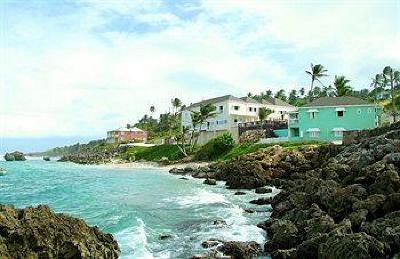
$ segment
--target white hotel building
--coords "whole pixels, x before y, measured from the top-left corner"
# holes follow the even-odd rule
[[[210,99],[204,100],[200,102],[192,104],[182,111],[182,126],[187,127],[192,127],[191,114],[192,111],[199,111],[201,105],[210,104],[214,105],[216,108],[216,116],[211,117],[201,127],[201,132],[212,132],[215,134],[207,134],[212,138],[226,131],[231,132],[234,138],[238,139],[238,123],[259,121],[258,113],[260,108],[263,107],[271,110],[274,112],[268,116],[267,119],[272,120],[287,120],[288,116],[288,112],[295,111],[297,108],[277,98],[269,98],[260,102],[252,98],[246,97],[238,98],[231,95],[227,95]],[[205,141],[210,137],[206,137]]]

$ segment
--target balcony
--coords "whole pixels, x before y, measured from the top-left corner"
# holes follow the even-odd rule
[[[299,119],[297,118],[289,118],[289,125],[291,125],[298,124],[299,123]]]

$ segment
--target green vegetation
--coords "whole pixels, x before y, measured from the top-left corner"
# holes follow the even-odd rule
[[[39,152],[33,153],[30,155],[37,156],[61,156],[74,154],[88,152],[94,152],[107,150],[108,148],[114,146],[106,143],[104,139],[100,139],[102,140],[95,140],[91,141],[86,144],[83,144],[77,143],[73,145],[61,147],[57,147],[46,151],[44,152]]]
[[[228,152],[234,147],[235,143],[230,133],[224,133],[222,135],[210,140],[210,141],[201,147],[200,148],[195,154],[195,159],[197,160],[206,161],[215,160]]]
[[[300,142],[282,142],[280,143],[262,144],[244,143],[235,145],[231,150],[231,151],[220,157],[219,158],[220,161],[229,160],[240,156],[243,155],[256,152],[261,149],[264,148],[272,147],[273,146],[278,145],[286,149],[290,149],[297,148],[303,146],[316,145],[320,145],[325,144],[324,142],[314,141],[302,142],[298,141]]]
[[[168,158],[168,160],[173,161],[183,158],[183,154],[180,152],[179,148],[175,145],[157,145],[159,146],[147,147],[131,147],[124,153],[120,155],[120,158],[130,161],[146,160],[147,161],[158,161],[164,158]]]

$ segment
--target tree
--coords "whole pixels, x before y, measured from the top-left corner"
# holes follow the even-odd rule
[[[316,88],[315,86],[312,92],[312,98],[317,98],[321,97],[322,93],[322,91],[320,87],[316,86]]]
[[[306,88],[302,87],[299,92],[300,92],[300,95],[303,96],[305,95],[305,89]]]
[[[321,64],[313,65],[311,62],[311,70],[309,71],[304,71],[311,76],[311,81],[310,92],[313,93],[313,86],[315,81],[319,82],[322,86],[323,85],[321,81],[320,82],[320,78],[327,76],[329,75],[325,74],[327,71]],[[310,97],[310,101],[311,101],[313,97],[311,93]]]
[[[187,156],[194,151],[197,144],[201,127],[208,119],[216,115],[216,107],[211,104],[201,105],[199,111],[191,111],[192,128],[183,127],[180,136],[179,134],[177,140],[177,145],[183,155]]]
[[[275,98],[277,98],[281,100],[286,101],[287,99],[286,95],[285,90],[282,89],[280,90],[275,94]]]
[[[321,95],[323,97],[331,97],[335,95],[334,90],[332,86],[333,85],[327,85],[329,86],[324,86],[322,90]]]
[[[297,94],[297,92],[294,88],[289,94],[288,100],[289,104],[294,105],[296,105],[298,97]]]
[[[259,107],[258,114],[259,120],[262,121],[266,120],[269,115],[273,113],[273,111],[267,108],[263,107],[261,107],[260,109]]]
[[[155,110],[155,106],[151,105],[153,106],[150,106],[150,112],[153,118]]]
[[[370,87],[372,87],[374,88],[373,93],[374,93],[374,97],[375,103],[378,99],[378,95],[381,91],[382,90],[382,86],[384,83],[383,75],[381,74],[376,74],[375,78],[372,78],[372,83],[371,81]]]
[[[395,83],[400,81],[400,72],[398,71],[393,70],[390,66],[386,66],[383,71],[383,76],[387,81],[390,87],[391,95],[391,106],[392,114],[394,122],[396,121],[397,113],[397,109],[395,99],[396,101]]]
[[[180,99],[179,98],[175,98],[171,100],[171,103],[174,109],[174,114],[176,115],[178,111],[179,107],[183,106],[182,105],[182,103]]]
[[[265,94],[266,97],[268,98],[272,97],[273,93],[271,90],[267,90]]]
[[[347,79],[346,80],[345,76],[339,76],[335,75],[334,84],[336,91],[336,96],[346,96],[351,95],[352,91],[352,87],[347,84],[351,81]]]

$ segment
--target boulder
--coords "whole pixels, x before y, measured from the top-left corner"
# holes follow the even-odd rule
[[[159,237],[160,240],[164,240],[171,239],[173,236],[170,234],[161,234]]]
[[[288,249],[292,248],[299,242],[298,237],[298,230],[295,224],[292,222],[288,220],[276,220],[270,225],[272,226],[267,227],[267,231],[270,237],[271,237],[271,241],[272,247],[282,249]]]
[[[45,161],[50,161],[50,157],[48,156],[44,156],[43,159]]]
[[[184,175],[188,173],[187,172],[180,168],[173,168],[169,170],[169,173],[174,174],[180,175]]]
[[[23,209],[16,209],[10,206],[0,205],[0,258],[104,258],[118,258],[120,253],[118,245],[111,234],[105,234],[96,227],[89,227],[83,220],[75,218],[62,214],[57,214],[51,211],[48,206],[40,205],[36,208],[30,207]]]
[[[202,183],[209,185],[216,185],[217,183],[215,179],[212,179],[208,178]]]
[[[249,202],[250,204],[263,205],[271,204],[272,199],[270,198],[258,198],[260,199],[252,200]]]
[[[213,225],[215,225],[221,227],[226,225],[227,224],[225,220],[221,219],[216,219],[218,220],[214,220]]]
[[[259,255],[261,255],[262,251],[261,246],[257,243],[253,241],[247,242],[231,241],[227,241],[229,242],[224,242],[222,247],[221,250],[224,254],[225,255],[229,255],[233,259],[250,259],[255,257]]]
[[[325,259],[348,258],[385,258],[385,249],[384,244],[373,237],[361,232],[362,233],[344,234],[346,235],[336,234],[332,235],[328,237],[327,241],[319,246],[318,258]]]
[[[237,192],[235,192],[234,195],[244,195],[247,193],[239,191]]]
[[[270,188],[264,187],[260,187],[255,189],[255,193],[261,194],[270,193],[272,192],[272,189]]]
[[[7,161],[25,161],[26,159],[24,153],[17,151],[11,153],[7,153],[4,155],[4,159]]]

